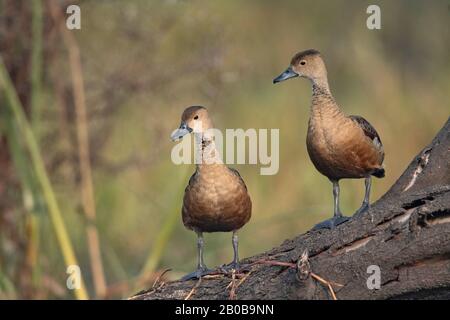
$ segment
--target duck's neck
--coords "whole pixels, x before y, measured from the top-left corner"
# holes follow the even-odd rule
[[[311,113],[311,117],[321,117],[325,115],[333,116],[337,116],[343,114],[336,102],[330,90],[327,78],[326,76],[317,78],[311,79],[312,85],[312,96]]]
[[[221,156],[219,152],[216,147],[213,136],[204,134],[195,134],[195,139],[197,154],[196,153],[197,160],[196,162],[197,170],[215,167],[219,166],[224,166]]]

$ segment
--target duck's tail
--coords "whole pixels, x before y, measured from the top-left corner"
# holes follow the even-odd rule
[[[385,177],[385,170],[382,166],[381,168],[377,168],[370,174],[378,178],[382,178]]]

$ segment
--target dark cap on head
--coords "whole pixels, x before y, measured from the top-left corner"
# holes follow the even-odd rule
[[[295,54],[291,61],[291,65],[295,65],[299,63],[298,62],[308,56],[320,55],[320,53],[318,50],[314,49],[309,49]]]
[[[190,118],[191,118],[192,115],[200,110],[206,110],[206,108],[202,106],[191,106],[187,108],[186,108],[183,113],[182,116],[182,120],[186,120]]]

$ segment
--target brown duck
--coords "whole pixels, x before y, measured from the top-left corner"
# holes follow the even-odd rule
[[[213,125],[206,108],[199,106],[190,106],[182,114],[180,127],[172,133],[171,140],[177,140],[190,133],[194,133],[197,156],[196,170],[190,179],[185,191],[182,210],[182,219],[185,227],[196,232],[198,237],[198,267],[196,271],[183,277],[182,280],[187,280],[193,278],[198,278],[210,272],[205,265],[203,258],[203,249],[204,245],[203,232],[233,232],[232,239],[234,254],[233,262],[224,268],[232,268],[236,269],[239,267],[237,231],[247,223],[251,216],[252,204],[245,183],[237,170],[230,168],[223,164],[214,142],[214,137],[211,131]]]
[[[301,77],[309,79],[312,84],[312,103],[307,135],[307,147],[308,153],[316,169],[331,180],[333,184],[334,208],[334,217],[316,225],[313,229],[332,228],[349,219],[343,216],[339,208],[339,180],[345,178],[365,178],[365,195],[362,205],[355,214],[360,215],[368,209],[372,175],[379,178],[384,177],[385,171],[383,167],[384,153],[380,137],[372,125],[362,117],[353,115],[347,116],[342,112],[332,95],[328,84],[326,67],[320,54],[317,50],[311,49],[296,54],[292,59],[290,65],[285,72],[273,80],[274,84],[295,77]]]

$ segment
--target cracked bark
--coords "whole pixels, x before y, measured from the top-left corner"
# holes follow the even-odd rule
[[[255,256],[244,259],[242,263],[251,263],[262,259],[293,263],[297,262],[306,249],[309,253],[309,267],[311,271],[328,281],[342,284],[342,287],[333,286],[337,299],[450,299],[450,118],[430,144],[417,155],[405,171],[388,192],[371,206],[368,214],[339,226],[334,230],[311,231],[285,241],[280,246]],[[252,266],[252,272],[234,292],[237,299],[331,299],[331,293],[325,285],[313,279],[310,275],[299,277],[295,268],[277,265],[257,264]],[[175,281],[160,285],[158,289],[145,291],[136,295],[131,299],[185,299],[197,281],[179,282]],[[204,279],[192,295],[191,299],[228,299],[230,295],[230,277],[222,276],[214,279]],[[381,289],[371,290],[367,289],[367,267],[375,264],[381,268]]]

